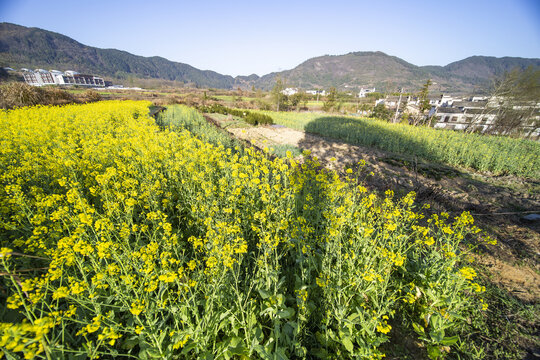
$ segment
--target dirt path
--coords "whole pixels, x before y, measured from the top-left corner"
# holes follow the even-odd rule
[[[349,166],[353,166],[363,159],[368,163],[361,176],[367,187],[376,191],[394,190],[399,196],[411,191],[416,191],[418,203],[429,203],[436,212],[446,211],[455,216],[463,211],[471,211],[478,226],[486,230],[498,240],[498,245],[485,250],[484,254],[478,257],[479,262],[487,268],[492,275],[492,281],[523,301],[532,303],[540,301],[540,222],[526,222],[523,218],[524,213],[540,212],[540,195],[538,191],[540,183],[526,184],[518,178],[511,177],[499,178],[476,174],[443,166],[419,162],[408,162],[403,158],[381,151],[332,140],[280,126],[266,126],[237,128],[227,125],[227,120],[215,121],[239,139],[254,142],[257,147],[269,147],[286,144],[310,151],[327,168],[342,172]]]

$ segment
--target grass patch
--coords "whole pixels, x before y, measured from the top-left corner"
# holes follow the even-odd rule
[[[230,115],[226,115],[217,113],[213,113],[209,115],[214,119],[220,123],[220,125],[223,129],[232,128],[251,128],[252,126],[244,121],[241,117],[234,116]]]
[[[206,142],[216,145],[222,145],[228,148],[243,148],[240,142],[233,138],[225,131],[208,122],[203,116],[203,115],[191,108],[183,105],[173,105],[168,107],[165,111],[158,114],[156,119],[156,123],[161,126],[176,129],[182,128],[188,130],[197,137]]]
[[[279,144],[271,147],[270,153],[283,158],[287,157],[287,152],[290,152],[292,157],[296,157],[302,155],[302,150],[299,148],[295,146],[287,144]]]

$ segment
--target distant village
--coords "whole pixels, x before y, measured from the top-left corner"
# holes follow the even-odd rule
[[[501,105],[505,102],[502,98],[483,96],[465,96],[461,97],[448,95],[428,95],[429,104],[431,107],[427,116],[431,120],[431,125],[435,128],[440,128],[454,130],[467,130],[473,132],[485,133],[495,124]],[[409,96],[400,98],[400,96],[387,96],[387,97],[376,100],[376,105],[382,103],[391,110],[416,116],[420,113],[420,98],[413,96]],[[529,138],[536,139],[540,138],[540,129],[537,124],[540,124],[540,102],[538,103],[518,106],[514,106],[514,110],[520,110],[524,113],[536,114],[528,117],[528,121],[526,121],[519,126],[519,130],[521,134]]]
[[[466,130],[483,133],[487,131],[495,124],[501,99],[484,96],[469,96],[461,97],[442,94],[428,96],[430,108],[427,118],[431,119],[430,124],[435,128],[455,130]],[[33,71],[24,67],[21,71],[26,83],[33,86],[56,85],[60,86],[73,85],[96,88],[122,89],[123,85],[115,85],[99,76],[79,73],[71,70],[65,71],[37,69]],[[404,114],[416,116],[420,113],[420,99],[416,96],[409,95],[405,96],[388,96],[375,99],[375,106],[382,104],[394,113],[397,119]],[[522,106],[523,110],[530,108],[534,110],[526,123],[520,125],[519,130],[525,136],[532,139],[540,140],[540,129],[538,125],[540,121],[540,102],[532,105]],[[356,94],[348,93],[358,98],[364,98],[372,93],[376,93],[376,88],[361,88]],[[290,96],[302,91],[297,88],[286,88],[281,92],[285,95]],[[325,96],[328,94],[325,90],[306,90],[305,94]],[[366,110],[358,110],[359,115],[369,115]],[[14,69],[7,67],[3,70],[14,71]]]
[[[488,131],[495,123],[500,105],[505,99],[483,96],[456,96],[442,94],[438,95],[428,95],[430,109],[427,117],[431,119],[431,127],[453,130],[468,130],[481,133]],[[420,99],[416,96],[389,96],[375,99],[375,106],[382,104],[395,113],[398,118],[405,114],[416,116],[420,114]],[[519,106],[514,106],[518,110],[527,111],[532,109],[533,116],[529,116],[529,121],[519,127],[520,132],[525,136],[532,139],[540,139],[540,104],[540,98],[538,103]],[[363,98],[372,93],[376,93],[376,88],[361,88],[356,97]],[[288,88],[283,90],[283,94],[290,96],[299,92],[298,88]],[[314,95],[318,94],[325,96],[326,92],[322,90],[309,90],[305,92]],[[368,115],[368,111],[358,110],[360,115]]]

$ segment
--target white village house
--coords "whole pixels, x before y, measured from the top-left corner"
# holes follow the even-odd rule
[[[281,93],[287,96],[290,96],[295,94],[298,93],[298,89],[296,88],[287,88],[283,90],[282,89]]]
[[[360,98],[365,98],[368,93],[372,93],[376,91],[376,88],[361,88],[358,94],[359,99]]]
[[[323,96],[327,95],[325,90],[307,90],[306,93],[308,94],[315,95],[319,94]]]
[[[482,96],[474,96],[466,98],[460,98],[447,95],[428,96],[429,103],[431,106],[428,116],[433,119],[432,122],[434,128],[455,130],[465,130],[484,133],[495,125],[499,106],[504,99]],[[387,96],[387,97],[376,100],[375,104],[383,104],[394,112],[399,105],[399,113],[406,112],[413,115],[419,115],[419,98],[410,96],[402,96],[400,101],[400,96]],[[540,138],[540,130],[535,124],[540,123],[540,102],[537,104],[527,104],[520,106],[514,106],[514,110],[519,110],[528,111],[536,109],[536,114],[529,118],[527,123],[521,125],[517,131],[532,139],[536,139]]]

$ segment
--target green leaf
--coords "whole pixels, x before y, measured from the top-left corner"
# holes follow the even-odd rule
[[[274,359],[272,357],[265,349],[262,345],[258,345],[254,347],[254,349],[261,358],[265,360],[270,360]]]
[[[423,327],[422,326],[418,324],[413,322],[412,324],[415,332],[420,335],[425,335],[425,331]]]
[[[274,355],[276,360],[288,360],[288,358],[285,353],[283,348],[278,348],[275,353]]]
[[[227,327],[230,323],[229,319],[224,319],[226,320],[221,321],[218,327],[218,331],[222,330],[222,329]]]
[[[437,343],[441,343],[445,337],[445,333],[444,330],[431,330],[429,334],[432,340]]]
[[[249,318],[249,324],[254,326],[255,325],[258,323],[257,320],[256,316],[254,312],[252,312]],[[251,310],[255,311],[255,308],[254,308]]]
[[[442,356],[442,352],[440,350],[438,346],[436,346],[428,345],[427,348],[429,358],[434,360],[438,359]]]
[[[209,360],[213,360],[214,358],[214,357],[211,351],[206,351],[206,352],[202,354],[201,358],[204,359]]]
[[[436,329],[442,328],[443,326],[443,318],[438,314],[433,314],[431,318],[432,326]]]
[[[238,355],[236,356],[248,355],[249,353],[246,347],[244,346],[242,338],[238,337],[233,337],[230,341],[229,348],[228,346],[227,353],[229,355]]]
[[[287,319],[294,315],[295,311],[293,308],[286,308],[282,310],[280,310],[277,314],[277,316],[282,319]]]
[[[262,316],[266,314],[273,314],[275,310],[274,307],[267,307],[267,308],[261,311],[259,315]]]
[[[446,345],[448,346],[453,345],[459,340],[459,336],[455,335],[457,336],[447,337],[445,337],[441,342],[442,345]]]
[[[338,341],[339,341],[338,337],[337,336],[333,330],[331,329],[327,329],[327,336],[331,339],[337,342]]]
[[[345,336],[347,337],[342,338],[342,343],[348,351],[352,354],[354,350],[354,346],[349,336]]]
[[[255,329],[255,335],[253,338],[253,340],[257,340],[257,342],[261,343],[264,339],[264,334],[262,330],[262,328],[260,324],[257,324],[257,326]]]
[[[453,318],[463,321],[467,321],[467,319],[459,314],[454,312],[449,311],[448,314]]]
[[[148,346],[149,345],[143,342],[138,346],[140,346],[140,350],[138,354],[138,358],[142,360],[146,360],[149,358],[147,352]]]
[[[185,355],[189,354],[189,352],[197,347],[197,344],[194,342],[190,342],[190,343],[182,349],[181,355]]]
[[[19,359],[15,357],[10,353],[6,351],[5,350],[4,354],[6,357],[6,359],[11,360],[16,360]]]
[[[137,345],[138,345],[140,341],[139,336],[133,336],[129,338],[128,338],[124,341],[123,342],[121,347],[123,348],[121,349],[125,349],[129,350],[132,349]]]
[[[262,299],[266,299],[270,297],[270,293],[262,289],[259,289],[258,291],[262,298]]]
[[[226,317],[227,317],[230,312],[230,310],[228,310],[226,311],[220,315],[220,316],[219,320],[221,321]]]
[[[360,315],[360,314],[356,312],[356,313],[351,314],[347,319],[349,321],[353,323],[357,323],[355,321]]]
[[[151,348],[147,349],[147,351],[148,356],[152,359],[158,359],[162,358],[162,357],[158,349],[154,349]]]
[[[239,337],[234,337],[230,339],[229,346],[231,348],[235,348],[238,344],[242,342],[242,339]]]

